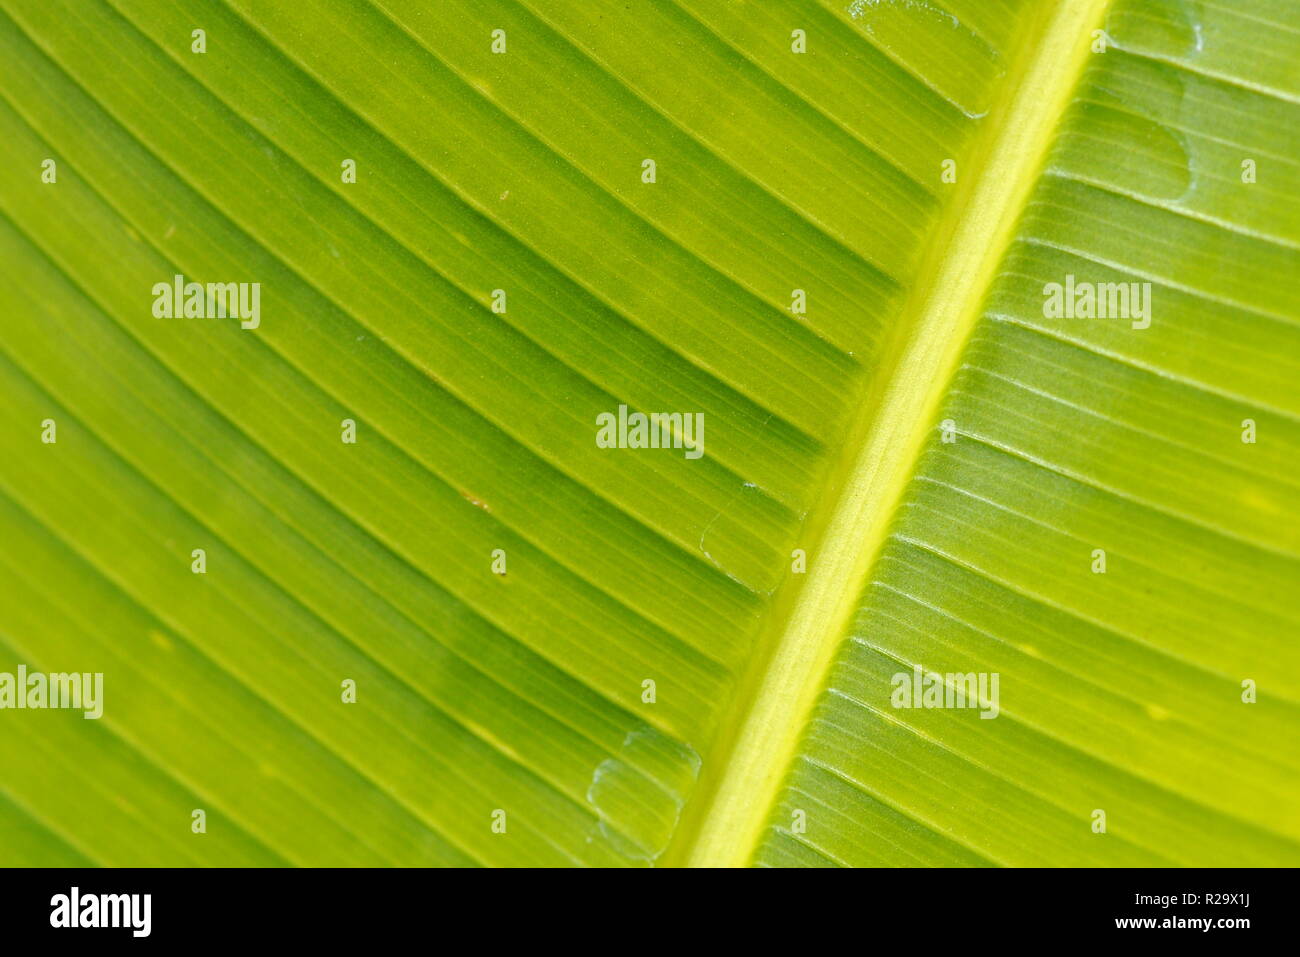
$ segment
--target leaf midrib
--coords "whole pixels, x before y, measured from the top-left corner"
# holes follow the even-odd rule
[[[734,729],[718,743],[719,758],[707,767],[664,863],[697,866],[743,866],[750,861],[864,585],[885,544],[892,517],[906,489],[1000,261],[1041,170],[1051,142],[1087,60],[1092,30],[1099,28],[1111,0],[1065,0],[1025,32],[993,114],[1003,120],[982,132],[964,165],[979,172],[964,180],[959,169],[957,192],[918,269],[919,280],[898,316],[895,332],[849,430],[844,454],[827,488],[838,490],[822,513],[810,519],[809,574],[790,579],[776,598],[757,661],[739,690],[724,726]]]

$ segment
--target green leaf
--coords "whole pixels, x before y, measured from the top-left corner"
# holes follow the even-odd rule
[[[1285,0],[881,0],[795,1],[377,0],[268,4],[247,0],[0,0],[0,393],[0,706],[8,673],[103,675],[102,717],[74,708],[0,708],[0,863],[30,865],[1198,865],[1300,863],[1299,523],[1300,319],[1290,282],[1300,271],[1300,16]],[[259,283],[257,316],[159,315],[178,274],[182,283]],[[602,447],[597,425],[618,412],[681,414],[663,448]],[[1051,284],[1133,294],[1102,318],[1050,307]],[[955,698],[964,674],[983,695]]]

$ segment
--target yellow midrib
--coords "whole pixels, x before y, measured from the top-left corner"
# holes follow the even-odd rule
[[[1019,69],[1002,93],[1001,121],[975,154],[986,160],[957,196],[921,270],[922,280],[900,313],[900,335],[849,435],[848,447],[858,449],[818,546],[809,553],[809,573],[795,599],[710,794],[679,854],[689,866],[743,866],[750,862],[817,697],[915,465],[999,263],[1090,52],[1092,30],[1099,29],[1110,0],[1062,0],[1043,20],[1019,57]]]

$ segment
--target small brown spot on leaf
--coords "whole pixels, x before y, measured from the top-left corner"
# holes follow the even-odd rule
[[[459,494],[467,501],[473,505],[485,511],[490,513],[491,509],[488,504],[469,491],[463,489],[459,489]]]

